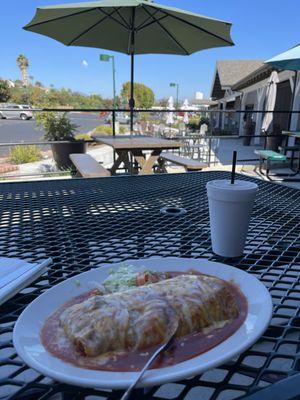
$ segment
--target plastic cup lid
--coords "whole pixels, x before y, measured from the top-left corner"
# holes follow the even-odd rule
[[[247,190],[256,190],[258,187],[256,183],[248,181],[240,180],[236,180],[234,184],[233,183],[232,185],[230,180],[214,180],[207,183],[207,186],[212,189],[216,189],[229,190],[231,191],[236,190],[240,191]]]
[[[244,202],[253,201],[254,198],[258,188],[257,184],[253,182],[240,180],[236,180],[232,185],[230,180],[215,180],[207,183],[207,189],[208,197],[220,201],[231,201]]]

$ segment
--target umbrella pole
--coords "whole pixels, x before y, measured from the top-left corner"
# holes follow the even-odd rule
[[[130,133],[132,136],[133,132],[133,116],[135,106],[134,93],[134,60],[135,40],[135,7],[132,7],[131,29],[130,47],[131,63],[131,71],[130,92],[130,98],[129,102],[130,114]]]
[[[292,117],[293,113],[292,113],[294,105],[296,93],[297,85],[298,71],[295,71],[295,78],[293,90],[291,102],[291,107],[289,117],[288,128],[290,131],[291,127]]]
[[[130,92],[130,98],[129,102],[130,112],[130,133],[133,134],[133,117],[135,104],[134,95],[134,52],[132,52],[131,55],[131,73]]]

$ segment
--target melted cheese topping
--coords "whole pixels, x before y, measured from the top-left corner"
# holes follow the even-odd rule
[[[230,292],[225,282],[217,278],[204,275],[181,275],[171,279],[121,292],[101,296],[97,295],[93,296],[81,303],[67,308],[60,317],[60,321],[65,333],[81,353],[88,356],[97,356],[112,351],[144,350],[148,347],[161,343],[168,338],[171,322],[175,317],[178,321],[179,326],[177,336],[181,337],[193,332],[206,331],[224,322],[237,317],[238,309]]]

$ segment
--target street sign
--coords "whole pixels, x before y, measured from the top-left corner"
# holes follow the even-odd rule
[[[104,54],[100,54],[100,61],[105,61],[106,62],[110,61],[110,58],[112,58],[108,55]]]

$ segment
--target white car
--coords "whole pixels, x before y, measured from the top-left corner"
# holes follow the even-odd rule
[[[17,118],[18,118],[22,120],[29,120],[33,118],[34,116],[30,106],[28,105],[21,105],[10,103],[2,103],[4,104],[0,104],[0,119]]]

